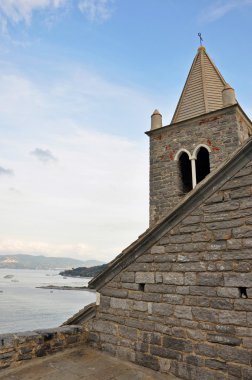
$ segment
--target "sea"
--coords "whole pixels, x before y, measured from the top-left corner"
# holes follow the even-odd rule
[[[37,329],[57,327],[82,308],[88,304],[95,301],[96,296],[94,292],[90,291],[68,290],[53,290],[37,288],[39,286],[53,285],[62,286],[87,286],[89,278],[78,278],[64,277],[59,274],[59,270],[48,270],[0,269],[0,334],[25,331],[29,331]]]

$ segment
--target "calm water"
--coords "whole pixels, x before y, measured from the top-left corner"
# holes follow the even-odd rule
[[[47,289],[36,289],[36,286],[47,285],[85,286],[90,279],[70,278],[64,278],[58,275],[59,271],[47,270],[22,270],[0,269],[0,333],[23,331],[32,330],[40,328],[56,327],[61,324],[86,305],[95,301],[95,293],[87,291],[55,290],[51,291]],[[7,275],[13,275],[13,278],[3,278]]]

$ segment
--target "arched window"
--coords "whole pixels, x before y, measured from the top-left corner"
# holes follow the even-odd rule
[[[179,157],[179,165],[181,180],[181,187],[183,192],[186,193],[192,190],[192,175],[191,162],[187,153],[186,152],[182,152]]]
[[[196,179],[197,183],[198,183],[204,179],[210,172],[210,168],[209,151],[204,147],[200,147],[200,149],[198,150],[196,162]]]

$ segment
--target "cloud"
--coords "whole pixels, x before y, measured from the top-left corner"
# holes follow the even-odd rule
[[[85,258],[89,255],[101,259],[110,260],[139,235],[147,227],[148,219],[148,140],[143,133],[149,126],[152,107],[159,99],[133,86],[114,82],[84,67],[70,65],[60,69],[61,74],[43,81],[20,74],[8,67],[8,74],[2,69],[0,76],[0,128],[1,132],[0,149],[4,167],[15,168],[15,183],[11,184],[15,189],[20,189],[22,196],[17,196],[3,180],[0,188],[1,216],[5,222],[1,230],[1,236],[13,243],[21,240],[24,244],[21,252],[45,252],[49,255],[62,255]],[[38,171],[37,159],[42,157],[49,158],[48,165],[41,165]],[[51,156],[59,159],[57,165],[51,165]],[[28,242],[39,242],[36,247]],[[88,250],[82,249],[83,244]],[[32,156],[26,153],[32,151]]]
[[[218,0],[220,1],[215,1],[209,8],[205,9],[203,13],[201,13],[201,18],[203,21],[210,22],[214,22],[214,21],[223,17],[230,12],[238,8],[240,8],[246,6],[252,5],[252,0]]]
[[[22,195],[22,192],[17,189],[13,187],[10,187],[9,190],[9,192],[15,195]]]
[[[15,23],[22,21],[29,25],[31,20],[33,12],[48,9],[48,10],[57,9],[65,5],[67,0],[1,0],[0,5],[0,12],[8,19]]]
[[[56,11],[62,10],[66,11],[76,6],[78,10],[86,16],[90,21],[104,21],[110,18],[113,10],[112,7],[114,0],[77,0],[54,0],[0,0],[0,31],[4,35],[8,35],[8,23],[10,22],[15,24],[23,22],[27,25],[31,24],[32,17],[35,12],[44,12],[44,19],[47,25],[51,25],[57,18],[53,15],[56,15]]]
[[[31,155],[34,155],[39,160],[45,163],[52,161],[57,161],[56,157],[52,154],[50,150],[46,149],[46,150],[40,148],[36,148],[35,150],[31,152]]]
[[[78,5],[81,12],[86,15],[89,20],[94,21],[98,20],[102,21],[105,21],[111,17],[113,11],[112,7],[113,3],[113,0],[80,0]]]
[[[13,170],[4,168],[1,166],[0,167],[0,176],[5,175],[10,176],[14,175],[14,174]]]

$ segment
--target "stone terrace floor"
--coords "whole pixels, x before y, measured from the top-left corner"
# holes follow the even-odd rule
[[[0,373],[0,380],[155,380],[179,380],[172,375],[161,374],[146,368],[119,359],[102,352],[97,351],[88,347],[78,347],[73,349],[68,349],[64,351],[47,357],[34,359],[26,363],[22,363],[19,367],[2,370]]]

